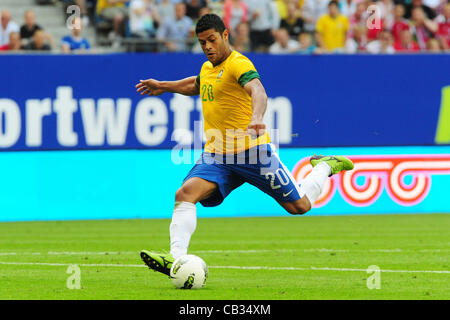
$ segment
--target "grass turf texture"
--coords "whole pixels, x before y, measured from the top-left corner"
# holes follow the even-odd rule
[[[14,222],[0,223],[0,299],[235,299],[428,299],[450,299],[450,215],[434,214],[430,215],[400,215],[307,217],[199,219],[196,232],[191,241],[190,253],[200,255],[209,265],[209,279],[202,290],[176,290],[169,279],[144,267],[138,253],[143,248],[153,250],[168,249],[168,234],[169,220],[122,220],[43,222]],[[369,275],[365,270],[371,265],[377,265],[383,270],[424,271],[447,270],[447,273],[381,272],[381,289],[368,290],[366,283]],[[69,264],[78,264],[81,270],[81,289],[69,290],[65,285],[70,274],[66,273]],[[273,269],[222,268],[225,266],[273,267]],[[331,270],[310,268],[337,268]]]

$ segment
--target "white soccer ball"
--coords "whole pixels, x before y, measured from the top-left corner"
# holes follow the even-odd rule
[[[178,258],[174,261],[170,271],[170,277],[175,287],[181,289],[198,289],[202,288],[205,284],[206,280],[208,276],[208,269],[206,264],[203,259],[199,257],[194,255],[188,254],[189,255],[184,255]]]

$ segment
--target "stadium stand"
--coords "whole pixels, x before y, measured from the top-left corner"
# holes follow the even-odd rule
[[[7,10],[13,22],[20,26],[24,24],[24,13],[30,10],[35,13],[36,22],[46,33],[47,41],[53,52],[62,52],[62,39],[73,33],[66,25],[73,13],[74,5],[78,6],[83,26],[82,35],[92,47],[92,52],[151,51],[184,51],[201,52],[194,33],[195,22],[201,15],[212,12],[221,15],[230,31],[231,40],[242,52],[255,51],[282,54],[290,53],[309,54],[332,53],[385,53],[448,52],[450,48],[450,0],[340,0],[336,1],[286,0],[122,0],[111,3],[107,0],[1,0],[0,10]],[[8,49],[8,36],[3,31],[3,51]],[[278,32],[280,28],[287,29],[290,39],[284,37],[285,32]],[[184,9],[180,8],[179,2],[184,2]],[[183,30],[183,35],[176,31]],[[177,11],[185,11],[180,15]]]

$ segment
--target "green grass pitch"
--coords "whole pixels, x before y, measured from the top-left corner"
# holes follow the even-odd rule
[[[174,288],[168,278],[145,267],[138,256],[141,249],[168,250],[169,220],[129,220],[22,222],[0,223],[0,299],[209,299],[250,299],[289,300],[296,299],[450,299],[450,214],[429,214],[425,215],[377,215],[321,217],[225,218],[200,218],[191,241],[190,253],[201,256],[209,266],[209,279],[202,290],[179,290]],[[71,274],[66,273],[70,264],[77,264],[80,269],[81,289],[68,289],[66,283]],[[371,275],[366,270],[371,264],[381,268],[379,289],[368,289],[367,280]]]

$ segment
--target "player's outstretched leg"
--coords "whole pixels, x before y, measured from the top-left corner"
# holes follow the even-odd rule
[[[352,170],[354,166],[351,160],[343,156],[315,156],[310,157],[310,162],[313,167],[312,171],[305,179],[301,184],[301,190],[310,202],[310,207],[312,207],[320,195],[322,191],[327,178],[344,170]]]
[[[322,192],[325,183],[329,177],[344,170],[352,170],[354,166],[351,160],[342,156],[314,156],[309,159],[314,169],[300,184],[300,192],[301,199],[294,202],[281,204],[290,214],[304,214],[310,210]]]
[[[316,167],[318,164],[322,162],[326,163],[330,166],[331,172],[329,176],[331,176],[345,170],[351,170],[355,167],[352,161],[346,157],[342,156],[319,156],[315,155],[310,158],[310,162],[313,167]]]

